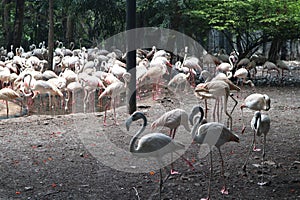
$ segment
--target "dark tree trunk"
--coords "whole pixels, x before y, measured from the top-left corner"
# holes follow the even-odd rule
[[[136,51],[135,47],[136,35],[134,30],[133,34],[127,34],[127,51],[128,49],[126,62],[127,66],[127,72],[131,73],[131,78],[126,92],[127,102],[128,113],[131,114],[136,111],[136,68],[135,70],[136,64]],[[136,0],[127,0],[126,3],[126,31],[137,28],[136,27]]]
[[[51,69],[52,69],[53,63],[53,57],[54,41],[54,21],[53,4],[53,0],[49,0],[49,23],[48,40],[48,63],[49,63],[48,67]]]
[[[10,45],[12,44],[13,38],[13,34],[11,34],[11,29],[9,21],[10,21],[10,0],[2,0],[2,8],[3,12],[2,17],[3,36],[6,42],[6,46],[5,44],[7,50],[10,50]]]
[[[69,42],[74,42],[74,19],[72,15],[70,13],[67,18],[66,29],[66,40],[68,43],[69,44],[71,43]]]
[[[268,60],[275,63],[277,59],[278,61],[279,57],[279,54],[282,44],[283,43],[281,39],[277,37],[278,38],[274,38],[272,41],[271,46],[269,51]]]
[[[16,11],[15,15],[14,30],[13,42],[14,50],[18,47],[22,46],[21,45],[21,42],[23,30],[23,26],[24,12],[24,5],[25,1],[23,0],[16,0]]]
[[[287,60],[288,53],[287,42],[283,42],[281,48],[281,53],[280,51],[281,55],[280,58],[282,60]]]

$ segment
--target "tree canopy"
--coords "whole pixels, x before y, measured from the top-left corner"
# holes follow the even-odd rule
[[[198,41],[205,47],[207,43],[208,32],[212,29],[220,31],[226,36],[232,47],[239,51],[241,56],[249,56],[258,49],[258,47],[267,42],[271,41],[275,49],[272,49],[276,52],[286,40],[298,39],[300,31],[300,5],[298,0],[228,0],[218,1],[196,0],[151,0],[147,1],[137,1],[137,27],[147,27],[151,26],[167,28],[179,31],[190,36]],[[126,0],[117,0],[113,1],[105,0],[100,1],[92,0],[54,0],[54,39],[59,40],[67,44],[74,41],[76,45],[93,46],[99,45],[105,39],[125,30],[126,4]],[[49,2],[38,0],[23,0],[24,4],[24,16],[22,24],[22,28],[18,29],[21,33],[21,45],[27,47],[31,44],[37,44],[43,41],[47,41],[49,25],[48,13]],[[15,1],[11,0],[2,0],[1,13],[3,21],[0,25],[2,32],[0,36],[0,46],[9,47],[16,39],[17,34],[15,29],[16,21],[21,19],[16,14],[18,11],[18,2],[22,2],[22,0]]]

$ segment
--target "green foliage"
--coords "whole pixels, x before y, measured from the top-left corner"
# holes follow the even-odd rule
[[[213,28],[223,32],[232,34],[236,39],[231,41],[232,44],[240,42],[239,51],[247,53],[263,42],[262,38],[269,41],[276,37],[287,39],[299,38],[300,28],[300,4],[298,0],[209,0],[149,0],[145,1],[137,0],[137,27],[147,27],[152,26],[168,28],[182,32],[205,44],[208,31]],[[56,0],[54,3],[54,18],[55,23],[54,28],[55,40],[59,40],[66,43],[70,40],[75,41],[76,46],[79,47],[79,39],[82,38],[82,45],[87,46],[94,46],[98,44],[103,40],[125,30],[126,6],[126,0],[103,0],[99,1],[93,0]],[[43,41],[47,41],[48,33],[48,1],[40,1],[25,1],[23,43],[25,47],[33,43],[37,44]],[[9,1],[12,2],[7,5],[10,9],[10,18],[7,25],[13,30],[15,6],[15,1]],[[73,38],[66,39],[67,27],[67,21],[72,19],[73,30],[72,34]],[[2,34],[0,37],[0,44],[6,43]],[[227,39],[232,39],[229,35]],[[1,14],[3,9],[1,5]],[[3,28],[3,23],[0,27]]]

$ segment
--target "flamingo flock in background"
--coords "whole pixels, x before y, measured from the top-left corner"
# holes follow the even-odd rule
[[[136,79],[139,100],[142,93],[142,86],[152,83],[152,100],[157,100],[160,94],[161,86],[167,87],[175,92],[182,94],[177,85],[185,83],[191,90],[193,95],[205,103],[205,109],[198,105],[193,106],[190,113],[180,107],[161,114],[158,118],[151,122],[151,130],[156,129],[161,126],[169,128],[169,133],[160,132],[147,134],[139,138],[146,128],[147,124],[147,119],[144,113],[138,111],[132,114],[125,122],[127,131],[133,121],[143,120],[142,127],[131,139],[129,147],[129,152],[138,157],[155,157],[162,167],[162,157],[167,154],[172,154],[171,174],[178,174],[173,169],[173,154],[185,149],[184,145],[174,139],[179,127],[183,125],[183,132],[189,132],[192,142],[202,145],[208,145],[210,152],[210,172],[207,199],[211,199],[211,180],[213,172],[212,151],[214,146],[218,149],[221,159],[221,176],[223,183],[222,194],[229,194],[224,175],[224,162],[220,148],[227,143],[241,141],[240,137],[233,132],[233,112],[238,103],[238,99],[234,97],[236,92],[242,92],[246,87],[240,87],[239,78],[242,84],[250,84],[251,88],[255,88],[254,82],[249,77],[249,71],[258,64],[253,60],[247,58],[237,61],[235,54],[218,59],[218,56],[206,55],[206,63],[202,62],[202,58],[189,54],[187,46],[184,52],[184,56],[178,60],[171,60],[171,55],[163,49],[158,50],[154,45],[150,51],[139,49],[137,54]],[[54,54],[54,66],[47,66],[47,61],[40,55],[32,55],[33,52],[24,52],[14,56],[12,51],[5,61],[0,61],[0,79],[1,83],[0,98],[6,102],[6,115],[9,119],[9,108],[8,101],[25,98],[31,100],[43,94],[47,95],[49,99],[49,108],[53,109],[57,105],[51,97],[60,98],[59,106],[67,112],[69,109],[69,100],[72,99],[71,105],[82,104],[84,113],[88,110],[95,112],[95,100],[102,101],[107,95],[110,99],[105,105],[103,125],[107,127],[107,109],[112,108],[114,126],[118,125],[116,108],[126,90],[128,84],[131,80],[130,74],[127,70],[124,58],[126,54],[115,48],[110,52],[99,48],[68,50],[60,41]],[[252,111],[256,111],[251,122],[251,127],[254,132],[253,141],[243,167],[245,171],[251,151],[257,151],[256,144],[256,137],[264,136],[262,160],[264,164],[266,140],[266,136],[270,129],[271,119],[265,112],[269,111],[271,107],[270,97],[266,94],[253,93],[244,98],[241,106],[242,128],[241,134],[245,133],[246,125],[243,109],[247,108]],[[276,64],[266,61],[263,66],[263,71],[282,70],[290,70],[279,60]],[[208,102],[211,98],[215,101],[212,120],[208,116]],[[227,124],[222,124],[221,113],[222,108],[227,118]],[[161,168],[160,169],[160,181],[159,190],[160,198],[163,183]],[[75,95],[79,91],[84,93],[83,99],[77,99]],[[234,104],[231,109],[227,104],[230,96]],[[193,165],[186,158],[179,156],[193,169]],[[215,66],[214,73],[209,72],[211,66]],[[265,184],[262,176],[261,186]],[[198,74],[205,80],[200,81]],[[172,77],[170,71],[175,72]],[[45,47],[41,52],[47,51]],[[209,67],[205,68],[204,63]],[[35,50],[35,54],[40,51]],[[151,90],[148,86],[146,90]],[[234,79],[238,79],[236,83]]]

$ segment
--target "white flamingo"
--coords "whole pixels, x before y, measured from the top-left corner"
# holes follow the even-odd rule
[[[158,91],[159,89],[158,84],[163,75],[167,73],[168,74],[167,66],[172,67],[172,66],[167,59],[168,58],[162,57],[156,57],[155,59],[151,60],[150,64],[150,68],[147,71],[141,78],[140,82],[143,82],[148,76],[151,80],[152,78],[153,88],[153,100],[156,99],[157,94],[158,96]]]
[[[249,153],[245,162],[243,166],[243,170],[246,171],[246,166],[247,164],[252,151],[252,148],[257,151],[260,150],[255,147],[255,135],[260,136],[263,134],[264,139],[263,142],[262,161],[262,169],[263,169],[265,154],[266,136],[268,133],[270,129],[270,123],[271,121],[269,116],[264,114],[262,114],[258,111],[256,111],[251,121],[251,128],[252,128],[254,132],[254,136],[253,141],[250,147]],[[265,185],[267,183],[263,181],[263,174],[262,172],[261,181],[261,182],[257,184],[261,185]]]
[[[271,101],[269,96],[265,94],[253,93],[245,98],[243,103],[241,106],[242,117],[243,123],[242,134],[243,134],[246,128],[244,121],[243,109],[246,108],[248,108],[255,111],[260,111],[262,110],[267,111],[270,109],[270,105]]]
[[[123,78],[125,82],[120,81],[111,83],[111,84],[107,86],[103,92],[101,94],[98,99],[102,99],[105,95],[110,95],[111,99],[111,104],[113,108],[114,114],[114,124],[118,124],[117,121],[116,110],[115,112],[117,98],[121,96],[119,95],[124,92],[126,88],[129,81],[130,81],[131,75],[127,72],[123,74]],[[106,126],[107,109],[109,104],[109,101],[105,107],[104,126]]]
[[[189,76],[190,78],[190,73],[186,74],[182,73],[179,73],[177,74],[169,81],[168,86],[172,86],[170,85],[174,84],[176,85],[175,92],[177,91],[179,85],[185,83],[185,87],[188,80]]]
[[[9,110],[8,101],[11,100],[18,98],[20,98],[20,95],[15,91],[9,88],[2,88],[0,91],[0,99],[5,101],[6,103],[7,115],[7,119],[9,116]]]
[[[243,68],[239,68],[241,69],[236,70],[233,76],[233,77],[242,79],[242,84],[250,84],[250,85],[252,88],[255,87],[255,86],[251,80],[246,80],[248,76],[248,72],[249,73],[247,69]]]

